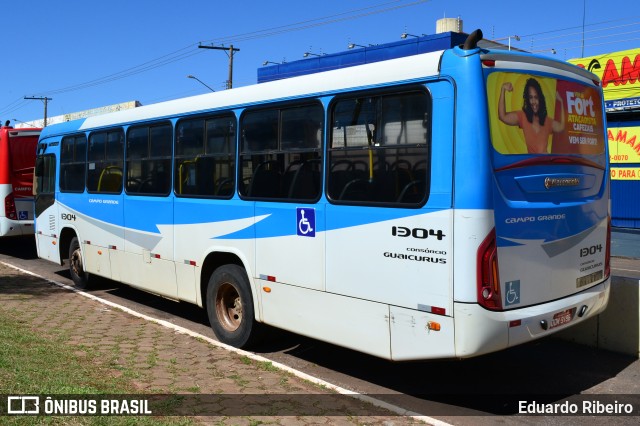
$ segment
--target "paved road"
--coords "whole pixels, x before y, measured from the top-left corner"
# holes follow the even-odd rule
[[[259,347],[259,354],[351,390],[372,395],[384,400],[456,425],[494,424],[498,422],[525,424],[603,424],[637,424],[637,418],[623,417],[584,419],[561,417],[516,417],[519,400],[535,400],[552,403],[569,399],[578,403],[584,398],[605,402],[611,399],[630,402],[640,409],[640,363],[636,358],[551,339],[545,339],[498,353],[463,361],[438,361],[394,364],[321,342],[286,333],[275,334],[269,346]],[[103,280],[91,293],[186,327],[209,337],[213,337],[203,311],[186,304],[179,304]],[[68,272],[63,268],[35,258],[32,243],[0,244],[0,258],[60,281],[68,282]],[[640,235],[625,232],[622,239],[615,238],[612,246],[614,275],[640,277],[640,260],[630,257],[635,246],[633,240]]]
[[[612,231],[611,253],[613,257],[621,257],[631,259],[640,259],[640,230],[620,228],[614,228]]]

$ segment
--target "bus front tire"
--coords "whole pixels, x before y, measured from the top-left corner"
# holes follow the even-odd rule
[[[207,288],[207,314],[214,333],[220,342],[239,348],[246,348],[252,345],[255,341],[259,325],[255,320],[253,301],[248,278],[244,269],[238,265],[230,264],[221,266],[214,271],[209,280]]]
[[[70,274],[75,286],[82,289],[86,289],[88,285],[89,275],[84,269],[82,254],[79,241],[77,237],[74,237],[71,241],[69,251],[69,264]]]

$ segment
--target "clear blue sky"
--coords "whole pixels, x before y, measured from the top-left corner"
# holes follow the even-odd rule
[[[48,115],[53,116],[134,100],[144,105],[207,92],[206,88],[186,75],[192,74],[216,90],[223,90],[228,73],[228,58],[225,52],[198,48],[198,43],[239,47],[234,59],[234,87],[255,84],[257,72],[265,60],[277,62],[300,60],[305,51],[332,53],[346,50],[349,42],[365,45],[398,41],[402,32],[419,35],[435,33],[437,19],[461,17],[467,34],[480,27],[488,40],[520,35],[521,41],[512,40],[512,46],[533,51],[556,49],[559,60],[581,57],[584,39],[584,57],[640,47],[640,15],[636,0],[609,2],[590,0],[540,0],[531,2],[460,0],[366,0],[336,1],[246,0],[224,1],[188,0],[114,0],[99,2],[83,0],[21,0],[2,7],[0,33],[3,54],[0,97],[0,119],[35,120],[43,117],[43,101],[23,100],[25,96],[50,96]]]

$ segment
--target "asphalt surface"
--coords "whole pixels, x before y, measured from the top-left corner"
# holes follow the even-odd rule
[[[441,422],[458,425],[497,424],[637,424],[640,408],[640,362],[636,357],[551,339],[546,339],[498,353],[465,361],[395,364],[320,344],[302,345],[293,354],[311,364],[323,365],[329,353],[341,359],[340,366],[332,365],[341,372],[364,381],[376,375],[377,384],[393,392],[372,397],[409,411],[403,415],[339,394],[347,388],[358,388],[351,384],[333,389],[314,379],[273,368],[263,358],[228,350],[179,329],[165,327],[72,291],[0,264],[0,311],[9,312],[43,334],[43,338],[62,333],[68,337],[68,344],[78,347],[78,357],[89,348],[105,354],[103,365],[96,366],[107,374],[118,375],[118,362],[141,371],[133,385],[141,392],[163,395],[186,395],[186,402],[178,413],[194,416],[197,422],[216,424],[369,424],[392,425]],[[640,279],[640,232],[633,230],[614,230],[612,245],[614,279]],[[524,416],[518,414],[518,403],[523,400],[527,403],[549,404],[568,403],[581,409],[583,403],[632,406],[634,415]],[[11,263],[11,252],[19,249],[2,242],[0,261]],[[158,361],[150,364],[150,354]],[[220,395],[229,396],[222,401]]]

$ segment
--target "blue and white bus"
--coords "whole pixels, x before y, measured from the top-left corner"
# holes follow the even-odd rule
[[[205,308],[219,341],[245,348],[259,338],[266,324],[394,361],[477,356],[546,336],[601,313],[609,298],[609,183],[602,95],[597,76],[567,63],[524,53],[479,49],[473,34],[464,46],[181,99],[50,126],[42,131],[37,154],[36,238],[39,257],[61,264],[67,261],[75,284],[84,288],[95,274],[176,300],[192,303]]]

